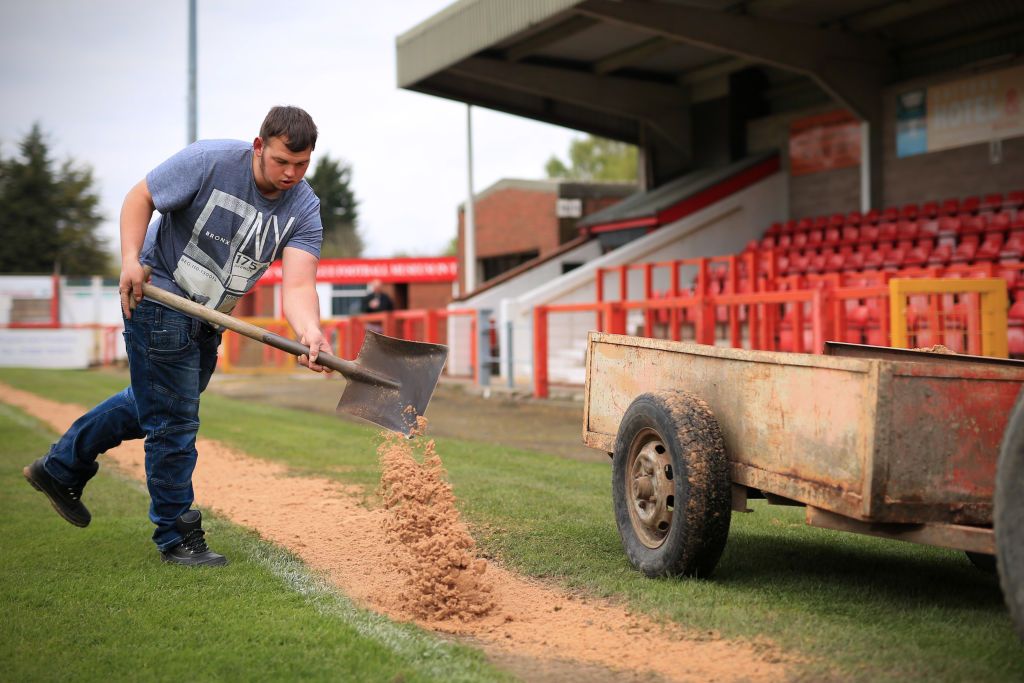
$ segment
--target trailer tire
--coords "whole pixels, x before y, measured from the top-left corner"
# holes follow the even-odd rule
[[[707,404],[693,395],[680,391],[644,393],[635,399],[625,413],[617,434],[613,456],[613,498],[616,521],[624,549],[632,564],[647,576],[710,576],[720,558],[728,536],[731,512],[730,483],[724,443],[718,423]]]
[[[1003,439],[998,463],[994,501],[994,528],[996,540],[997,569],[1003,594],[1013,620],[1018,637],[1024,642],[1024,392],[1021,393],[1008,423]]]

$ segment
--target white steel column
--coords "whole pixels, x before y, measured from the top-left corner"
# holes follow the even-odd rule
[[[465,272],[463,280],[465,288],[463,296],[475,290],[476,280],[475,231],[474,202],[473,161],[472,114],[472,105],[467,105],[467,161],[468,195],[465,208],[464,233],[464,264]]]

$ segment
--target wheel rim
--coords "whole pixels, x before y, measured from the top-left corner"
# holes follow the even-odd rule
[[[642,543],[649,548],[657,548],[663,543],[671,526],[674,509],[674,472],[670,453],[659,435],[651,429],[640,431],[635,437],[628,453],[625,488],[629,512],[633,527]]]

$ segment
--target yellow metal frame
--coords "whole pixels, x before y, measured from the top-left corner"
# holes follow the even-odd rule
[[[891,334],[892,346],[905,349],[908,345],[908,335],[906,319],[907,297],[911,295],[980,293],[980,314],[982,355],[1003,358],[1008,358],[1007,320],[1008,298],[1006,281],[1001,278],[958,279],[954,278],[914,278],[910,279],[893,279],[889,281]]]

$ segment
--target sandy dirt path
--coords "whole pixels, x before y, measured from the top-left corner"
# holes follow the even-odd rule
[[[313,569],[326,572],[334,583],[357,603],[397,620],[413,621],[430,630],[463,638],[483,648],[499,665],[503,663],[530,680],[689,681],[785,681],[797,660],[767,642],[729,641],[707,632],[692,632],[675,625],[659,626],[608,601],[576,597],[491,564],[488,571],[496,607],[489,615],[466,622],[416,620],[403,610],[396,597],[402,589],[403,577],[387,568],[382,510],[371,510],[359,504],[360,492],[324,478],[291,476],[284,466],[245,455],[215,441],[199,439],[200,460],[194,476],[197,504],[257,531],[264,538],[292,551]],[[80,406],[58,403],[0,384],[0,398],[63,432],[84,412]],[[142,441],[134,441],[110,451],[101,459],[141,482],[144,478]]]

